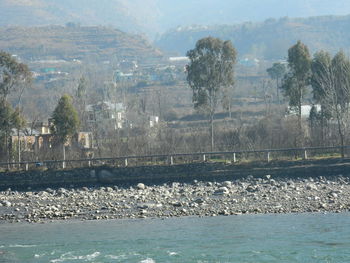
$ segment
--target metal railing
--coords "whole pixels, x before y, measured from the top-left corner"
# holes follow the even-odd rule
[[[99,166],[104,165],[111,165],[120,167],[149,165],[157,165],[161,164],[174,165],[176,162],[181,163],[206,162],[211,160],[216,161],[228,161],[234,163],[238,162],[238,160],[257,160],[269,162],[273,160],[280,160],[288,158],[301,158],[305,160],[310,158],[317,157],[317,154],[324,157],[339,156],[342,148],[346,153],[346,150],[350,149],[350,146],[329,146],[327,147],[312,147],[294,148],[274,149],[252,150],[230,151],[203,152],[189,153],[158,154],[154,155],[126,156],[102,158],[81,159],[61,160],[27,161],[20,162],[0,163],[0,167],[8,169],[14,168],[27,171],[34,168],[44,167],[50,169],[58,169]]]

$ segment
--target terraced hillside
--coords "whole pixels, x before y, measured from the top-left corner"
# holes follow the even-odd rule
[[[83,60],[87,58],[94,58],[94,60],[105,60],[115,56],[119,58],[132,58],[140,60],[149,59],[153,59],[161,56],[161,52],[157,50],[144,38],[140,36],[128,34],[113,28],[98,26],[85,27],[73,25],[69,26],[24,27],[12,27],[0,28],[0,49],[16,55],[26,60],[51,59],[64,59],[69,60],[76,59]]]

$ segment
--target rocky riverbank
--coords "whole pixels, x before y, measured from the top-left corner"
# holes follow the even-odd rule
[[[52,189],[48,188],[42,191],[24,191],[20,192],[8,190],[0,192],[0,222],[47,222],[53,220],[64,220],[71,219],[88,220],[134,218],[161,218],[185,216],[210,216],[267,213],[337,212],[350,211],[350,179],[344,176],[328,177],[285,179],[267,175],[261,178],[248,177],[232,181],[216,182],[210,182],[176,183],[148,186],[142,183],[126,188],[122,188],[117,186],[88,188],[87,187],[67,189],[66,188]]]

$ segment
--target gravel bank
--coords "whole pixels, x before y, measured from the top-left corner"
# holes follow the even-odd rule
[[[130,188],[110,187],[67,189],[63,188],[55,189],[47,189],[43,191],[30,191],[20,192],[8,190],[0,192],[0,222],[33,222],[37,223],[55,220],[69,220],[73,219],[86,220],[118,219],[125,218],[161,218],[185,216],[208,216],[268,213],[336,212],[350,211],[350,181],[348,177],[339,176],[330,178],[321,177],[305,179],[296,179],[274,178],[267,174],[262,178],[249,177],[233,181],[215,182],[199,182],[195,181],[191,184],[175,183],[161,185],[147,186],[141,183]]]

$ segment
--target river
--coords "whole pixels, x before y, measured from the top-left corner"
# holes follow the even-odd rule
[[[163,219],[92,221],[78,221],[56,222],[41,224],[33,224],[21,223],[0,225],[0,262],[36,262],[137,262],[147,263],[160,262],[338,262],[350,262],[350,213],[340,213],[338,214],[298,214],[252,215],[208,217],[203,218],[195,217],[190,217]]]

